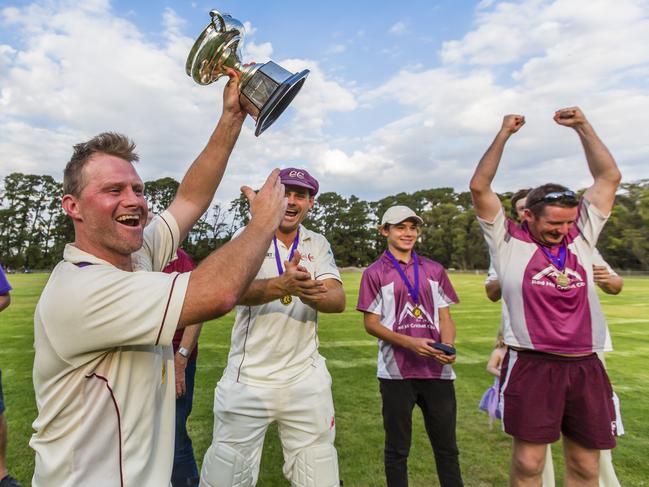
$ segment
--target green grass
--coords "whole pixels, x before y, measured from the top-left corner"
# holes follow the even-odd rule
[[[344,279],[348,300],[347,311],[339,315],[321,315],[320,331],[321,349],[333,378],[333,389],[337,415],[337,445],[342,479],[348,487],[385,486],[383,478],[383,433],[376,370],[376,343],[364,331],[359,313],[354,310],[361,273],[346,273]],[[506,486],[511,440],[496,426],[490,430],[485,415],[477,410],[478,400],[492,381],[485,368],[499,320],[500,306],[486,300],[483,289],[484,276],[452,273],[451,278],[463,302],[452,309],[458,331],[458,355],[456,388],[458,400],[458,441],[463,475],[467,486]],[[645,459],[649,446],[649,427],[643,416],[649,394],[649,279],[628,277],[622,295],[601,297],[608,318],[616,351],[607,356],[608,373],[621,400],[626,435],[620,439],[614,454],[614,463],[622,486],[649,486],[649,466]],[[35,305],[47,274],[9,275],[14,288],[11,307],[0,315],[0,360],[10,433],[8,459],[11,472],[27,486],[33,469],[33,454],[28,445],[32,422],[36,415],[31,376],[33,357],[33,314]],[[189,427],[199,461],[211,441],[213,389],[225,365],[233,316],[231,314],[206,326],[201,337],[194,408]],[[437,485],[434,463],[420,414],[416,411],[413,429],[413,443],[409,463],[411,487]],[[288,485],[281,473],[282,455],[275,427],[271,429],[265,443],[259,487]],[[555,448],[554,455],[558,481],[562,474],[560,448]]]

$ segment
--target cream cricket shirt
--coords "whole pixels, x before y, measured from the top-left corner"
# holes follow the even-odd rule
[[[294,295],[290,304],[284,306],[279,299],[257,306],[237,306],[236,318],[231,338],[231,346],[224,377],[234,381],[260,387],[283,387],[297,382],[307,376],[322,358],[318,351],[317,320],[317,312]],[[321,280],[332,279],[341,280],[330,245],[324,236],[299,226],[300,236],[297,249],[302,257],[300,264],[308,270],[313,278]],[[279,276],[275,255],[274,246],[272,242],[256,279],[265,279]],[[289,259],[290,248],[278,239],[277,243],[282,264]]]
[[[32,485],[36,487],[101,487],[108,486],[149,487],[168,486],[173,462],[175,407],[174,365],[171,341],[179,319],[190,274],[167,274],[159,272],[174,255],[178,244],[179,230],[171,214],[165,212],[154,219],[145,231],[144,245],[133,257],[134,272],[126,272],[71,245],[66,246],[63,260],[54,269],[38,303],[35,314],[35,358],[33,376],[38,412],[30,445],[36,451],[35,470]]]

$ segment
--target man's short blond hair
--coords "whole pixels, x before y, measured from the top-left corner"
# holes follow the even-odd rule
[[[64,171],[63,188],[64,194],[70,194],[76,197],[79,197],[85,185],[82,176],[82,170],[85,165],[95,154],[100,153],[116,156],[132,163],[139,160],[138,154],[134,152],[136,145],[132,140],[122,134],[111,132],[104,132],[87,141],[74,145],[73,155],[67,164]]]

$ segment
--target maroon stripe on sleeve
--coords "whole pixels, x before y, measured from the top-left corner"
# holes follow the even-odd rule
[[[117,417],[118,428],[119,448],[119,458],[120,480],[120,486],[123,487],[124,486],[123,463],[122,441],[121,422],[121,416],[119,410],[118,404],[112,389],[109,384],[107,378],[106,378],[95,373],[93,373],[86,376],[87,379],[96,378],[104,381],[109,392],[114,405]]]
[[[163,317],[157,337],[154,345],[158,345],[159,341],[166,318],[168,311],[176,280],[180,274],[176,274],[173,279],[171,287],[165,309]]]
[[[173,259],[176,247],[173,232],[169,224],[161,214],[160,213],[160,218],[165,224],[166,225],[169,232],[172,243],[171,251],[171,255],[167,258],[167,262],[171,261]]]

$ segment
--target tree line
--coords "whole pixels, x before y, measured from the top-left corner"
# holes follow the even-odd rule
[[[326,192],[319,194],[305,224],[309,228],[325,235],[331,244],[338,266],[363,267],[375,260],[385,248],[385,242],[377,230],[380,217],[386,209],[395,204],[408,205],[425,220],[417,248],[418,252],[442,263],[445,267],[463,270],[487,269],[489,256],[476,219],[469,192],[457,192],[452,188],[434,188],[388,196],[377,201],[365,201],[353,195],[347,198],[334,192]],[[61,208],[62,184],[50,176],[13,173],[5,177],[0,194],[0,261],[5,267],[13,269],[51,269],[61,258],[65,244],[74,240],[73,226]],[[608,262],[616,269],[649,271],[649,179],[622,184],[610,218],[600,238],[598,247]],[[249,218],[247,200],[242,195],[225,205],[216,204],[195,224],[183,247],[198,261],[231,239],[236,230],[248,223]],[[145,182],[145,193],[151,209],[156,213],[168,207],[180,184],[171,177]],[[507,211],[511,193],[499,194]]]

